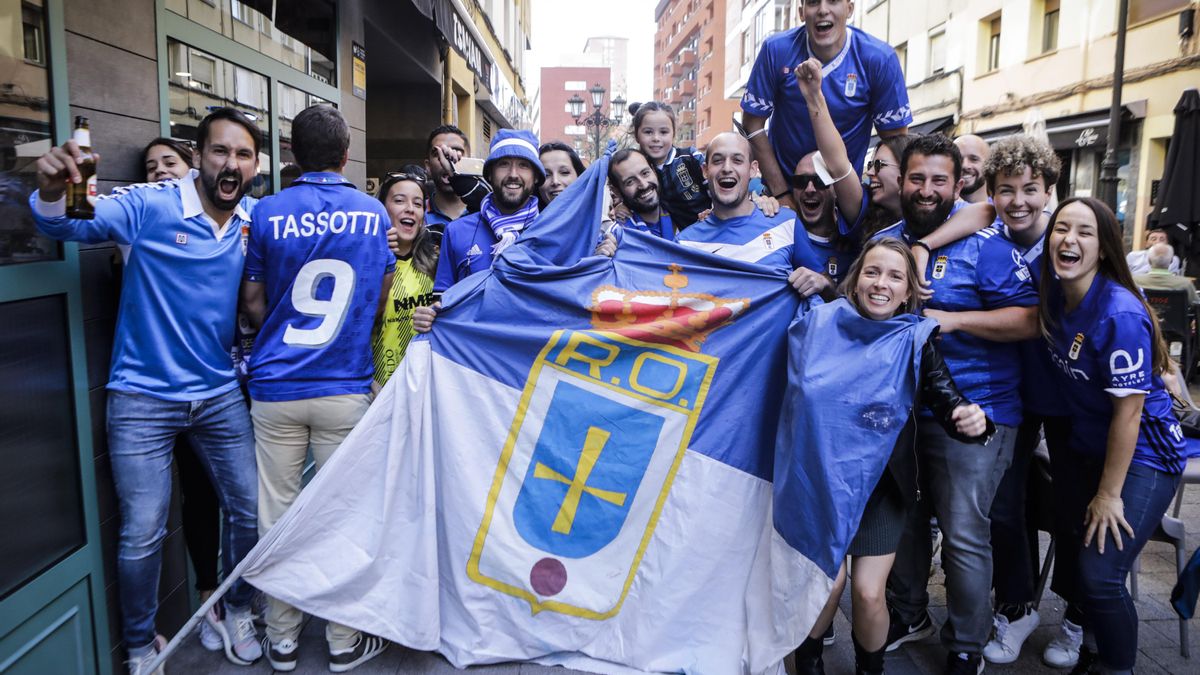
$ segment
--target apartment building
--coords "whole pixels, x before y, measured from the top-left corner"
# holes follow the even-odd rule
[[[1026,128],[1044,128],[1065,166],[1058,188],[1059,196],[1098,194],[1101,161],[1107,144],[1109,108],[1111,102],[1119,2],[1115,0],[876,0],[858,8],[858,25],[894,46],[903,68],[915,119],[914,128],[978,134],[991,141]],[[1126,237],[1138,242],[1152,206],[1153,189],[1160,178],[1173,125],[1173,109],[1184,89],[1200,84],[1200,50],[1194,34],[1195,0],[1130,0],[1119,150],[1118,215],[1125,224]]]
[[[656,28],[654,54],[655,71],[654,90],[656,100],[669,102],[677,112],[677,143],[702,147],[718,133],[732,129],[732,116],[738,109],[738,101],[727,98],[725,92],[726,30],[727,0],[660,0],[655,11]]]

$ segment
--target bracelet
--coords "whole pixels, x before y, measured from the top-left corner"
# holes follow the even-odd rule
[[[911,243],[910,247],[919,247],[925,249],[927,253],[932,253],[931,249],[927,243],[920,239],[916,239]]]
[[[764,125],[764,127],[757,130],[748,134],[744,134],[744,136],[748,141],[753,139],[759,135],[766,133],[767,129]]]

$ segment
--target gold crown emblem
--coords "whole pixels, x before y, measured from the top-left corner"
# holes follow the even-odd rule
[[[679,292],[690,283],[679,265],[673,264],[668,266],[670,273],[664,277],[663,284],[670,291],[633,291],[605,285],[593,291],[591,307],[593,327],[647,342],[667,344],[698,353],[710,333],[732,321],[750,306],[750,298],[718,298],[709,294]]]

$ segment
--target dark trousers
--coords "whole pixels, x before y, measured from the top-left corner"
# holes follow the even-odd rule
[[[1132,539],[1122,532],[1123,550],[1118,550],[1110,534],[1101,555],[1095,541],[1085,549],[1082,545],[1086,508],[1097,492],[1104,465],[1104,455],[1071,452],[1072,472],[1055,474],[1056,493],[1060,493],[1067,508],[1066,522],[1075,525],[1057,535],[1059,559],[1068,558],[1067,564],[1075,564],[1078,577],[1073,592],[1081,601],[1084,613],[1084,628],[1095,635],[1099,658],[1103,667],[1118,672],[1131,670],[1135,666],[1138,640],[1138,621],[1136,609],[1126,585],[1126,580],[1134,562],[1149,538],[1157,529],[1178,487],[1180,476],[1163,472],[1138,464],[1130,465],[1121,493],[1125,518],[1135,533]]]
[[[1037,555],[1038,546],[1037,523],[1052,514],[1027,513],[1031,468],[1043,428],[1049,452],[1065,447],[1069,435],[1069,417],[1044,417],[1026,412],[1024,420],[1018,429],[1012,463],[1002,479],[995,496],[990,513],[993,560],[993,585],[996,605],[1033,603],[1039,571]]]

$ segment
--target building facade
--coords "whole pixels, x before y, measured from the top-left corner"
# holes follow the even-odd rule
[[[540,133],[539,140],[543,143],[554,140],[561,141],[573,147],[582,158],[591,158],[595,156],[595,137],[593,132],[583,124],[578,124],[571,113],[570,98],[577,96],[584,100],[583,115],[590,114],[594,109],[589,89],[598,84],[606,90],[600,109],[602,114],[607,117],[611,116],[611,101],[614,97],[610,68],[600,66],[584,67],[547,67],[541,69],[540,98]]]
[[[677,115],[676,138],[678,144],[702,147],[720,132],[732,129],[732,119],[739,102],[726,96],[726,0],[660,0],[655,10],[654,91],[655,99],[673,105]]]
[[[905,74],[917,130],[944,130],[953,134],[974,133],[991,140],[1026,129],[1044,129],[1065,167],[1057,189],[1059,197],[1098,194],[1101,162],[1106,149],[1118,23],[1118,0],[882,0],[858,9],[860,27],[895,46]],[[1128,240],[1138,242],[1152,207],[1153,188],[1161,176],[1174,120],[1172,111],[1183,90],[1200,84],[1200,46],[1195,36],[1185,37],[1186,10],[1197,8],[1194,0],[1131,0],[1125,57],[1119,161],[1118,210]]]
[[[611,73],[612,90],[609,97],[615,98],[619,96],[628,99],[628,38],[606,36],[604,37],[590,37],[585,41],[584,53],[595,55],[599,58],[599,65],[609,68]]]
[[[725,51],[725,97],[739,102],[744,93],[752,67],[765,39],[772,34],[789,29],[801,23],[798,12],[797,0],[751,0],[747,3],[735,2],[729,3],[726,20],[727,32]]]
[[[62,244],[37,235],[28,206],[37,156],[70,137],[74,115],[89,117],[101,192],[146,179],[141,149],[158,135],[194,141],[198,121],[214,106],[234,106],[253,116],[265,136],[255,194],[275,193],[297,175],[290,143],[290,120],[306,106],[323,100],[340,108],[353,130],[347,176],[362,189],[371,177],[423,157],[426,133],[444,120],[459,122],[479,148],[498,127],[527,125],[522,64],[529,26],[528,0],[296,0],[0,0],[0,319],[0,458],[6,469],[0,481],[0,538],[0,671],[18,673],[124,673],[115,573],[118,517],[105,431],[106,389],[122,272],[114,246]],[[175,501],[171,511],[160,583],[159,633],[173,634],[197,606]]]

